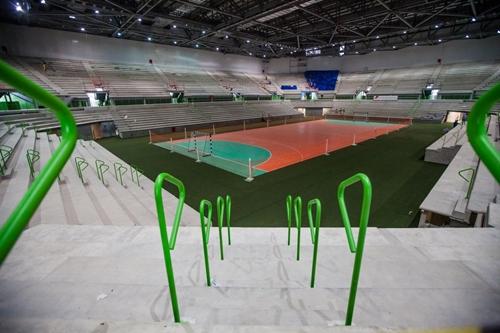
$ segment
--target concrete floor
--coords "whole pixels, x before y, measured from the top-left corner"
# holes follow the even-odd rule
[[[296,237],[294,232],[290,248],[286,244],[286,229],[272,228],[261,229],[232,228],[232,246],[225,241],[225,261],[220,261],[217,230],[213,227],[209,252],[214,287],[206,287],[202,253],[200,229],[196,227],[181,227],[176,248],[172,253],[181,315],[184,325],[174,325],[172,315],[158,228],[153,226],[96,226],[38,225],[26,231],[0,270],[0,332],[234,332],[327,332],[375,332],[403,328],[426,328],[500,324],[500,231],[494,228],[472,229],[368,229],[363,265],[353,323],[358,330],[343,330],[351,274],[353,257],[348,250],[344,229],[321,229],[316,288],[309,288],[312,248],[307,230],[302,233],[301,261],[295,261]]]

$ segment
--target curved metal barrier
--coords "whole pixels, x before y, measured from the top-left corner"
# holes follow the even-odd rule
[[[114,166],[115,179],[120,182],[121,186],[125,186],[123,182],[123,175],[127,172],[127,168],[120,163],[120,162],[116,162],[112,165]]]
[[[204,256],[204,260],[206,273],[207,286],[211,286],[211,280],[209,263],[208,252],[208,245],[210,237],[210,230],[212,222],[212,203],[208,200],[205,199],[201,200],[199,209],[200,215],[200,220],[202,235],[202,243]],[[205,217],[205,207],[208,207],[208,215],[209,216]]]
[[[18,204],[11,213],[0,230],[0,263],[2,263],[28,223],[34,213],[56,179],[71,155],[75,146],[77,138],[77,128],[73,117],[69,109],[63,102],[20,74],[4,62],[0,60],[0,80],[11,86],[25,95],[30,97],[54,112],[61,125],[61,131],[63,139],[48,162],[28,189]]]
[[[292,205],[296,224],[297,232],[297,240],[296,261],[300,260],[300,250],[301,234],[302,212],[302,200],[300,196],[296,196],[294,200],[290,194],[286,198],[286,208],[288,227],[288,246],[290,246],[290,241],[292,222]]]
[[[476,169],[471,167],[472,168],[468,168],[464,169],[458,171],[458,175],[468,183],[468,188],[465,199],[469,199],[472,189],[473,186],[476,173]],[[472,171],[471,178],[469,179],[463,176],[463,173],[468,171]]]
[[[85,183],[83,175],[83,171],[87,168],[89,164],[88,163],[84,158],[78,156],[74,158],[77,170],[78,176],[82,182],[82,184],[86,184]]]
[[[13,151],[13,148],[7,145],[0,145],[0,176],[4,176],[7,169],[7,163],[11,156]]]
[[[166,272],[168,281],[173,313],[175,322],[180,322],[180,316],[176,289],[170,251],[174,250],[179,229],[186,193],[182,181],[167,173],[160,173],[155,180],[154,193],[162,243]],[[174,219],[171,232],[169,237],[166,222],[162,194],[163,184],[165,181],[175,185],[178,189],[179,193],[179,197]]]
[[[472,108],[467,123],[467,134],[471,145],[481,160],[499,183],[500,183],[500,153],[491,143],[487,135],[487,129],[485,125],[487,115],[493,106],[500,98],[500,84],[497,84],[479,98]]]
[[[355,253],[355,258],[351,282],[349,298],[345,324],[347,326],[351,325],[353,314],[361,266],[367,227],[368,226],[372,195],[372,187],[368,176],[362,173],[358,173],[340,183],[337,191],[339,208],[343,224],[346,232],[348,244],[351,253]],[[358,182],[361,182],[363,189],[363,195],[359,225],[358,239],[356,243],[353,237],[352,230],[345,202],[345,189]]]
[[[310,287],[314,289],[315,283],[316,270],[317,258],[318,247],[319,241],[319,235],[321,216],[321,204],[320,200],[316,198],[309,201],[307,206],[308,212],[308,218],[311,235],[313,246],[313,257],[311,277]],[[314,205],[316,208],[315,216],[313,219],[313,209]]]

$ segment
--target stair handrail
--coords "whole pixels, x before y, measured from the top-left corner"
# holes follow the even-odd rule
[[[77,156],[74,159],[77,170],[78,177],[79,177],[83,184],[85,184],[83,176],[83,171],[88,167],[88,163],[84,158]]]
[[[101,182],[105,185],[104,175],[110,168],[111,167],[102,160],[96,159],[95,162],[96,170],[98,178]],[[103,168],[104,166],[104,170]]]
[[[7,163],[11,156],[13,151],[13,148],[7,145],[0,145],[0,157],[1,161],[0,170],[0,175],[4,175],[7,168]]]
[[[40,160],[40,154],[37,150],[33,149],[27,149],[26,154],[26,156],[28,164],[30,171],[30,177],[33,178],[34,178],[34,174],[35,172],[34,167],[34,163],[39,160]]]
[[[77,128],[73,117],[69,109],[62,101],[51,94],[22,75],[4,62],[0,60],[0,80],[26,95],[36,100],[54,113],[60,122],[63,139],[61,143],[54,152],[52,156],[39,173],[38,177],[35,179],[3,225],[0,230],[0,265],[4,261],[10,251],[35,212],[46,194],[49,190],[71,155],[76,143],[77,137]]]
[[[300,249],[301,235],[302,213],[302,200],[300,196],[296,196],[293,200],[291,195],[286,196],[286,207],[288,222],[288,247],[290,244],[290,238],[292,223],[292,205],[293,207],[293,213],[294,211],[293,217],[295,217],[296,226],[297,230],[297,241],[296,260],[299,261],[300,259]]]
[[[123,176],[127,171],[128,169],[119,162],[114,162],[114,167],[115,179],[120,182],[121,185],[124,186],[123,180]]]
[[[355,253],[355,259],[354,263],[349,296],[345,325],[350,327],[352,320],[361,266],[367,228],[369,220],[370,211],[372,196],[372,186],[369,177],[362,173],[358,173],[343,181],[339,184],[337,192],[339,208],[342,220],[346,233],[348,243],[351,253]],[[345,192],[346,188],[358,182],[361,182],[363,189],[363,193],[359,226],[358,240],[355,242],[353,237],[352,230],[345,202]]]
[[[489,112],[497,101],[500,100],[500,84],[496,84],[479,98],[473,106],[469,115],[467,123],[467,134],[471,145],[476,153],[494,177],[499,184],[500,182],[500,154],[490,142],[487,135],[487,129],[485,126],[486,118]]]
[[[308,218],[311,235],[311,239],[313,244],[313,258],[311,276],[310,287],[314,289],[315,283],[316,270],[317,258],[318,247],[319,241],[319,235],[321,216],[321,201],[317,198],[309,201],[307,206],[308,212]],[[313,219],[313,207],[317,207],[316,208],[315,214]]]
[[[136,183],[138,186],[139,187],[140,187],[140,183],[139,179],[144,173],[144,171],[136,166],[137,165],[129,164],[130,170],[132,182]],[[134,174],[135,172],[135,177],[136,181],[134,181]]]
[[[209,261],[208,254],[208,246],[210,238],[210,230],[212,223],[212,204],[209,200],[203,199],[200,202],[199,213],[200,211],[200,221],[202,236],[202,242],[204,257],[205,268],[206,274],[207,286],[211,287],[211,281]],[[205,217],[205,207],[208,207],[208,215],[209,216]]]
[[[154,189],[155,201],[162,243],[166,272],[168,281],[174,319],[175,322],[180,322],[180,317],[174,276],[170,251],[174,250],[179,228],[186,194],[184,184],[180,180],[165,172],[158,175],[155,181]],[[166,223],[162,191],[163,193],[163,183],[166,181],[178,187],[179,197],[174,219],[171,232],[169,237]]]
[[[216,201],[217,205],[217,219],[219,232],[220,252],[221,260],[224,260],[223,247],[223,233],[222,233],[224,225],[224,217],[226,217],[226,223],[228,234],[228,245],[231,245],[230,225],[231,207],[231,199],[229,195],[226,195],[225,200],[222,196],[218,196]]]
[[[471,193],[475,178],[476,173],[476,169],[472,167],[470,167],[458,171],[457,174],[469,184],[468,187],[465,199],[469,199]],[[471,178],[469,179],[463,176],[463,172],[464,173],[468,171],[472,171]]]

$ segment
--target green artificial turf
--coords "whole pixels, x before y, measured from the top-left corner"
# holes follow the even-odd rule
[[[129,139],[109,138],[98,142],[127,162],[139,166],[150,179],[154,179],[161,172],[167,172],[182,180],[186,188],[186,203],[198,210],[200,199],[209,199],[215,204],[216,195],[230,194],[232,198],[232,225],[240,227],[287,226],[285,211],[285,197],[289,194],[301,196],[305,206],[310,199],[321,198],[323,209],[322,226],[341,226],[341,221],[339,217],[336,190],[340,182],[358,172],[366,173],[370,177],[373,188],[373,199],[369,226],[386,227],[408,227],[417,225],[419,212],[418,207],[444,170],[445,166],[423,162],[425,148],[443,134],[443,124],[415,123],[413,126],[357,145],[333,152],[328,156],[322,156],[259,176],[251,183],[246,183],[242,177],[203,163],[195,163],[192,159],[166,150],[148,143],[148,138],[135,138]],[[360,183],[347,188],[346,200],[353,227],[357,226],[361,201]],[[306,209],[304,209],[303,225],[307,225],[306,216]]]

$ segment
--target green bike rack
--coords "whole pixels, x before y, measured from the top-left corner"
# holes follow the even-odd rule
[[[70,111],[63,102],[20,74],[4,62],[0,60],[0,80],[6,83],[25,95],[30,97],[54,112],[61,125],[61,132],[63,136],[63,140],[45,166],[41,171],[0,229],[0,263],[3,262],[14,245],[36,210],[70,157],[76,143],[77,137],[77,131],[74,119]]]
[[[208,247],[210,236],[210,230],[212,222],[212,204],[209,200],[203,199],[200,203],[200,207],[199,211],[200,213],[200,221],[202,236],[202,241],[204,257],[205,266],[206,274],[207,286],[211,287],[211,280],[209,263],[208,252]],[[205,217],[205,207],[208,207],[208,215],[209,216]]]
[[[104,174],[105,173],[109,170],[110,167],[103,161],[98,159],[94,161],[96,162],[95,163],[97,175],[99,180],[105,185]]]
[[[500,154],[488,139],[487,132],[485,125],[487,115],[493,106],[500,98],[500,84],[496,84],[496,85],[480,97],[472,108],[467,121],[467,134],[471,145],[481,160],[499,183],[500,183]]]
[[[313,246],[313,257],[311,277],[310,287],[314,289],[315,283],[316,269],[317,259],[317,255],[319,239],[319,235],[321,215],[321,204],[320,200],[316,198],[309,201],[307,206],[308,212],[308,218],[311,235]],[[314,205],[316,208],[315,216],[313,219],[313,209]]]
[[[34,178],[34,174],[35,172],[34,167],[34,163],[40,160],[40,153],[37,151],[33,149],[28,149],[26,152],[26,156],[28,164],[30,170],[30,174],[31,178]]]
[[[117,162],[116,162],[112,165],[114,165],[114,171],[116,180],[119,181],[122,186],[124,186],[123,179],[123,175],[127,172],[127,168],[122,165],[121,163]]]
[[[185,188],[183,183],[178,179],[167,173],[160,173],[155,180],[154,193],[161,237],[166,271],[168,281],[171,300],[174,319],[175,322],[180,322],[180,316],[176,290],[173,270],[171,256],[171,252],[175,247],[177,237],[185,199]],[[166,222],[162,194],[163,183],[166,181],[177,187],[179,192],[179,198],[176,210],[171,233],[169,238]]]
[[[76,156],[74,159],[76,166],[78,175],[82,182],[82,184],[85,184],[83,176],[83,171],[88,167],[88,163],[84,158]]]
[[[464,169],[458,171],[458,175],[463,179],[469,184],[468,188],[465,199],[469,199],[472,189],[472,187],[474,183],[476,172],[475,168],[471,168],[473,167]],[[472,174],[470,179],[467,178],[463,176],[463,172],[464,173],[468,171],[472,171]]]
[[[7,168],[7,163],[11,156],[13,151],[13,148],[9,146],[5,145],[0,145],[0,157],[1,161],[0,170],[0,175],[4,175]]]
[[[296,223],[297,233],[297,242],[296,261],[300,260],[300,251],[301,233],[302,211],[302,200],[300,196],[298,196],[293,200],[291,195],[286,196],[286,208],[288,227],[288,246],[290,246],[290,241],[292,222],[292,205],[293,209]]]
[[[342,220],[346,233],[348,243],[351,253],[355,253],[355,258],[351,282],[349,298],[345,324],[347,326],[351,326],[354,308],[362,260],[364,245],[369,218],[372,196],[372,187],[369,177],[362,173],[358,173],[353,176],[341,182],[337,190],[339,208]],[[354,240],[351,226],[345,202],[345,188],[361,181],[363,188],[363,195],[360,220],[359,225],[359,231],[357,243]]]

